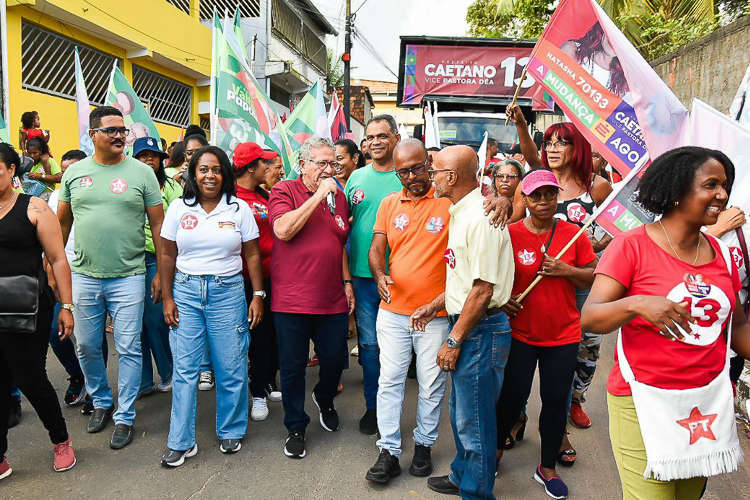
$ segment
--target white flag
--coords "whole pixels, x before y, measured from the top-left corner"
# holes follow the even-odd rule
[[[76,46],[75,51],[75,70],[76,92],[76,100],[78,120],[79,140],[79,148],[89,156],[93,155],[93,143],[88,133],[89,127],[89,117],[91,109],[85,85],[78,50]]]

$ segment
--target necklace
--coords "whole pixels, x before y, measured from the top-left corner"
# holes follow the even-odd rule
[[[4,209],[5,208],[13,202],[17,196],[17,194],[18,193],[14,192],[10,199],[5,204],[1,205],[0,206],[0,210]]]
[[[671,249],[678,259],[686,262],[688,262],[681,258],[673,246],[667,232],[662,223],[660,218],[659,223],[667,239],[669,245]],[[698,242],[696,251],[696,255],[692,264],[694,267],[696,263],[699,255],[701,239],[699,234],[698,238]]]
[[[551,233],[546,243],[545,243],[544,239],[540,239],[539,234],[535,233],[533,233],[541,244],[541,254],[545,254],[547,250],[547,246],[551,243],[552,235]],[[529,223],[535,230],[539,230],[538,229],[534,224],[531,218],[529,218]]]

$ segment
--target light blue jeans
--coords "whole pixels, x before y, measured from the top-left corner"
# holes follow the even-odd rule
[[[146,286],[144,300],[143,326],[141,336],[141,340],[143,356],[143,365],[141,382],[139,392],[150,389],[154,386],[154,375],[151,359],[152,355],[162,382],[170,381],[172,377],[172,355],[169,343],[169,328],[164,320],[162,303],[154,304],[151,294],[151,284],[156,274],[157,268],[157,261],[154,254],[147,252],[145,254],[147,271],[146,276]]]
[[[359,354],[359,362],[362,367],[363,377],[364,395],[367,409],[376,409],[379,376],[380,372],[379,350],[376,323],[380,302],[376,281],[371,278],[353,277],[353,289],[356,301],[355,316],[358,334]]]
[[[401,418],[403,410],[405,383],[413,349],[417,357],[417,376],[419,387],[417,406],[417,426],[414,431],[414,442],[431,448],[437,439],[440,416],[446,387],[447,374],[436,365],[437,354],[447,335],[449,329],[447,317],[436,318],[427,324],[425,333],[413,330],[409,327],[409,316],[390,312],[380,308],[377,318],[377,333],[380,350],[380,373],[377,396],[378,426],[381,437],[376,444],[381,450],[386,449],[392,456],[401,457]]]
[[[115,348],[119,355],[118,407],[113,417],[115,423],[132,425],[135,417],[135,402],[139,389],[143,363],[140,338],[144,304],[145,278],[143,274],[119,278],[95,278],[72,272],[73,297],[76,308],[74,313],[77,350],[85,381],[86,389],[93,399],[94,407],[104,409],[111,407],[114,403],[102,354],[102,342],[108,313],[112,316]]]
[[[493,491],[496,467],[497,429],[495,414],[495,405],[500,393],[511,344],[511,329],[505,312],[483,319],[470,333],[462,343],[456,369],[451,376],[450,417],[457,453],[451,465],[450,481],[459,488],[463,500],[495,500]],[[451,329],[455,323],[450,319]]]
[[[170,342],[174,361],[172,403],[168,448],[181,451],[192,448],[196,443],[197,390],[202,358],[208,346],[216,384],[216,432],[219,439],[242,439],[246,434],[248,422],[248,359],[249,337],[247,317],[248,313],[244,291],[244,282],[241,274],[228,277],[188,275],[178,271],[174,279],[173,296],[179,314],[179,327],[170,329]]]

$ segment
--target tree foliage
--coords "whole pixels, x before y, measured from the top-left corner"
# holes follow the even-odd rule
[[[342,86],[344,82],[344,74],[343,63],[340,55],[336,55],[332,49],[327,49],[326,72],[326,82],[329,89]]]

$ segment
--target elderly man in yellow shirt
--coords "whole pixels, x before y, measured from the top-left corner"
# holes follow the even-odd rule
[[[494,500],[494,485],[496,441],[495,404],[499,395],[511,341],[511,331],[507,316],[501,308],[510,297],[514,273],[511,241],[507,229],[494,227],[484,216],[483,199],[476,178],[477,154],[468,146],[451,146],[434,155],[434,167],[428,171],[435,187],[435,195],[451,200],[448,247],[444,255],[447,267],[446,291],[428,304],[417,309],[411,317],[412,328],[422,331],[443,307],[447,311],[451,332],[438,353],[437,362],[441,369],[452,373],[451,381],[450,416],[456,442],[457,454],[451,465],[451,475],[429,478],[428,487],[438,493],[459,495],[466,500]]]

